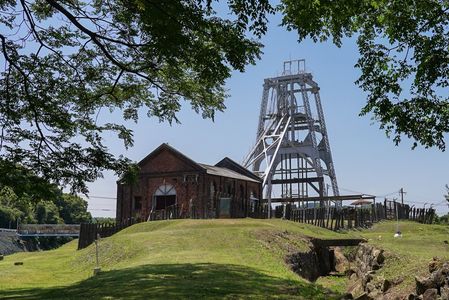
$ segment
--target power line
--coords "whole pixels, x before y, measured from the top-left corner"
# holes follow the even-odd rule
[[[396,194],[400,191],[396,191],[383,195],[376,195],[376,197],[382,198],[392,195]]]
[[[415,204],[428,204],[434,206],[446,206],[445,201],[436,203],[428,202],[412,201],[408,200],[405,202]]]
[[[100,196],[88,196],[86,197],[90,199],[90,198],[105,199],[109,199],[114,200],[118,199],[116,197]]]
[[[366,194],[358,191],[356,191],[349,189],[341,187],[339,187],[339,189],[354,193],[361,194]]]

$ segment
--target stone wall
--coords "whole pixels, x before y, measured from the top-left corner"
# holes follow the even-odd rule
[[[382,298],[382,294],[388,290],[391,286],[391,282],[384,280],[379,280],[373,281],[374,275],[383,265],[385,260],[384,251],[366,243],[362,243],[357,248],[353,255],[349,259],[350,266],[347,274],[350,276],[350,285],[348,289],[348,292],[355,296],[357,296],[361,299],[375,299]]]
[[[430,300],[435,300],[439,299],[444,300],[449,300],[449,262],[444,262],[436,257],[429,263],[429,275],[424,277],[415,277],[416,289],[416,293],[409,295],[408,299],[413,300],[417,299]]]
[[[39,249],[35,241],[31,239],[27,240],[23,240],[18,238],[15,234],[12,234],[4,232],[0,232],[0,255],[8,255],[19,252],[35,251]]]

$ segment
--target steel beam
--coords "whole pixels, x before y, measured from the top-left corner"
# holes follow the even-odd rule
[[[293,60],[284,63],[284,70],[281,76],[270,78],[264,80],[261,104],[255,144],[243,162],[243,165],[262,177],[265,200],[275,201],[280,196],[276,194],[288,195],[299,199],[305,197],[311,201],[325,201],[325,196],[329,196],[324,188],[327,181],[332,187],[332,196],[338,196],[339,192],[323,110],[319,93],[319,86],[313,79],[313,75],[305,70],[305,60]],[[337,197],[331,201],[339,201]]]

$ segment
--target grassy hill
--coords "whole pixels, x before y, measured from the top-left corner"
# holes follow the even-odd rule
[[[284,262],[284,254],[289,248],[306,249],[307,245],[302,239],[303,235],[335,237],[335,233],[311,226],[278,220],[183,220],[142,223],[126,229],[115,235],[100,242],[100,264],[104,272],[99,276],[91,277],[92,271],[95,265],[95,249],[93,245],[80,251],[76,251],[76,240],[56,250],[37,253],[21,253],[6,257],[0,264],[0,298],[53,299],[65,298],[76,299],[96,298],[101,299],[200,298],[265,298],[272,294],[272,298],[287,299],[327,299],[331,297],[326,290],[303,280],[293,273]],[[13,266],[13,261],[24,261],[24,266]],[[289,233],[288,237],[282,235],[285,231]]]
[[[100,241],[100,264],[103,271],[99,276],[91,277],[95,264],[95,249],[93,245],[80,251],[76,250],[76,240],[56,250],[41,252],[13,254],[0,261],[0,299],[202,299],[238,299],[242,298],[257,299],[327,299],[338,298],[339,294],[318,284],[310,283],[300,278],[289,269],[284,260],[285,254],[307,249],[308,245],[304,236],[327,238],[344,238],[356,236],[364,236],[385,249],[418,269],[435,255],[448,257],[448,247],[441,239],[449,239],[449,227],[404,223],[401,228],[405,236],[401,240],[393,239],[394,224],[389,222],[380,224],[369,230],[338,233],[308,225],[279,220],[236,219],[232,220],[181,220],[144,223],[130,227],[111,237]],[[397,269],[402,263],[391,261],[392,267],[384,267],[385,276],[396,276],[399,271],[407,272],[411,269]],[[329,287],[341,287],[344,283],[320,281]],[[24,261],[24,266],[13,266],[14,261]],[[410,250],[412,244],[416,249]]]

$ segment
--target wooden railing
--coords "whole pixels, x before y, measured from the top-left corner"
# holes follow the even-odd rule
[[[18,224],[17,234],[23,237],[27,236],[31,237],[49,237],[53,236],[60,237],[64,236],[69,237],[78,237],[80,230],[80,224]]]
[[[98,238],[103,238],[108,237],[118,232],[123,229],[135,224],[141,222],[141,220],[136,218],[130,218],[123,221],[124,222],[108,223],[101,224],[99,223],[93,223],[81,224],[80,229],[78,244],[78,249],[82,249],[88,246],[94,242]]]
[[[383,220],[410,220],[428,224],[432,224],[435,214],[435,210],[431,208],[426,209],[422,208],[415,208],[408,205],[392,201],[384,201],[384,202],[356,208],[352,207],[345,207],[341,208],[337,207],[305,208],[295,208],[291,205],[287,205],[282,217],[288,220],[309,224],[334,230],[369,227],[374,223]]]

